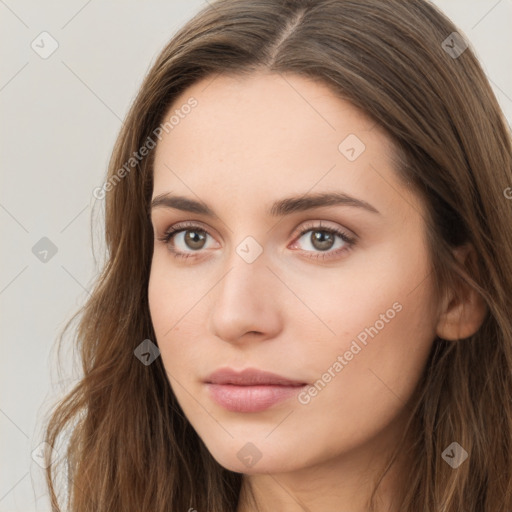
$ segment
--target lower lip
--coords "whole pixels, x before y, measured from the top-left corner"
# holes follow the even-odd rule
[[[218,404],[228,410],[234,412],[257,412],[265,410],[278,403],[297,395],[306,385],[298,386],[264,385],[243,386],[224,384],[226,385],[207,383],[210,394],[213,400]]]

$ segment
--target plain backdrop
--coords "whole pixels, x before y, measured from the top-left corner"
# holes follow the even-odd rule
[[[58,366],[55,342],[64,324],[85,301],[102,261],[93,257],[93,241],[95,253],[102,256],[102,210],[91,192],[103,182],[109,157],[121,123],[146,73],[160,50],[179,27],[204,5],[204,0],[97,1],[75,0],[70,1],[0,0],[0,98],[1,160],[0,215],[2,246],[0,273],[1,340],[0,381],[0,512],[50,510],[37,457],[42,437],[42,420],[48,408],[74,381],[72,348],[68,348]],[[438,4],[467,36],[480,59],[510,124],[512,110],[512,0],[436,0]]]

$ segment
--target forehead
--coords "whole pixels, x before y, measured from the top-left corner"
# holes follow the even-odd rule
[[[375,128],[375,124],[351,104],[335,95],[325,84],[295,75],[258,73],[248,76],[219,75],[206,78],[194,84],[177,97],[166,114],[165,119],[173,118],[173,125],[169,133],[164,133],[165,142],[158,147],[162,150],[167,146],[177,146],[184,142],[190,142],[190,136],[194,136],[194,145],[204,151],[214,152],[219,155],[244,150],[249,154],[259,148],[278,147],[292,156],[294,152],[306,149],[301,144],[304,139],[314,139],[315,145],[309,147],[310,153],[316,158],[321,150],[338,151],[338,143],[344,135],[359,132],[362,138]],[[192,109],[185,106],[193,98],[197,105]],[[189,112],[178,117],[182,110]],[[322,138],[325,143],[319,147]]]
[[[154,166],[154,196],[172,190],[199,195],[221,192],[224,199],[239,200],[241,195],[247,199],[256,194],[278,193],[283,190],[292,193],[304,193],[309,190],[324,191],[329,188],[352,190],[375,196],[377,182],[382,189],[382,179],[396,180],[393,159],[393,144],[384,131],[362,112],[338,96],[325,84],[298,76],[260,73],[248,76],[217,75],[197,82],[183,92],[168,110],[164,122],[173,116],[172,128],[162,134],[162,140],[157,144]],[[195,107],[184,107],[192,101]],[[393,194],[392,188],[386,193]]]

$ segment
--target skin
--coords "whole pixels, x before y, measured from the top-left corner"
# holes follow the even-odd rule
[[[194,84],[177,98],[169,114],[193,96],[199,104],[163,137],[155,150],[153,198],[170,192],[206,203],[216,213],[216,218],[161,206],[152,209],[155,244],[148,292],[152,321],[169,382],[188,420],[220,465],[245,475],[239,512],[255,510],[245,498],[250,485],[259,501],[259,510],[365,511],[372,480],[402,433],[407,407],[419,380],[436,334],[447,336],[455,330],[476,328],[467,321],[472,312],[452,300],[440,301],[435,296],[425,234],[424,207],[420,198],[399,181],[393,161],[393,145],[385,133],[352,105],[334,95],[326,86],[294,75],[256,74],[246,77],[217,76]],[[396,304],[401,308],[357,354],[306,405],[294,397],[257,413],[229,412],[212,401],[202,380],[220,367],[262,369],[314,385],[348,349],[363,329],[373,326]],[[285,197],[332,191],[342,192],[371,204],[379,213],[349,205],[330,205],[277,217],[267,214],[273,202]],[[204,248],[186,246],[183,232],[167,243],[160,240],[168,229],[182,221],[192,221],[207,232]],[[356,239],[352,247],[336,236],[332,248],[323,251],[311,242],[311,234],[323,233],[321,228],[338,228]],[[383,511],[391,502],[400,469],[407,469],[407,461],[399,461],[383,481],[380,497]],[[367,148],[352,162],[337,147],[350,134],[356,135]],[[250,264],[235,250],[250,235],[264,251]],[[236,454],[250,441],[262,457],[250,468]],[[177,259],[170,250],[173,243],[176,249],[193,257]],[[299,236],[305,226],[312,230]],[[327,252],[333,257],[320,259]]]

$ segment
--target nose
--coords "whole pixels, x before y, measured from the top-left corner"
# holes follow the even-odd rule
[[[209,329],[212,334],[227,342],[239,344],[256,339],[260,341],[277,336],[282,328],[283,315],[280,309],[280,297],[282,292],[279,288],[280,282],[268,267],[263,252],[255,262],[247,263],[235,252],[226,264],[226,273],[219,283],[211,292],[212,306],[209,317]]]

